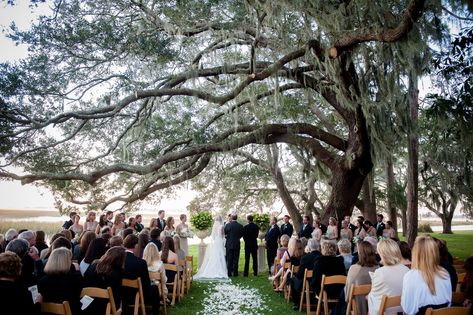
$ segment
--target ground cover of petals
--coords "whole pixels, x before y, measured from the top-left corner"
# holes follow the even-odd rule
[[[265,313],[271,310],[269,308],[265,303],[265,298],[259,293],[258,289],[230,283],[216,283],[214,286],[212,285],[205,290],[204,299],[202,303],[205,309],[198,313],[198,315],[252,315]]]

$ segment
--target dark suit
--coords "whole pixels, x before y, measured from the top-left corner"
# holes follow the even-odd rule
[[[64,301],[69,301],[72,313],[75,314],[80,314],[80,296],[82,289],[84,286],[84,280],[79,272],[70,272],[66,274],[56,274],[46,275],[38,281],[38,292],[41,293],[44,302],[62,303]]]
[[[243,227],[243,238],[245,242],[245,257],[244,276],[248,276],[249,271],[249,267],[250,255],[251,255],[253,262],[253,268],[254,274],[256,277],[258,268],[257,265],[257,248],[258,250],[257,240],[259,229],[257,225],[252,222]]]
[[[226,242],[225,246],[226,248],[227,268],[229,276],[238,276],[238,265],[240,249],[240,240],[243,235],[243,226],[235,220],[226,224],[224,230],[226,237]]]
[[[299,238],[304,237],[307,239],[310,239],[312,237],[313,227],[309,224],[308,224],[304,227],[303,223],[300,228],[300,230],[298,234]]]
[[[166,226],[166,220],[163,219],[162,221],[160,218],[157,218],[158,224],[158,228],[162,231],[163,231],[165,226]]]
[[[283,223],[280,228],[281,232],[281,236],[286,234],[287,235],[290,237],[292,236],[293,232],[293,226],[289,223]]]
[[[136,279],[140,277],[146,303],[150,302],[151,294],[151,287],[149,275],[147,265],[145,260],[136,256],[133,253],[126,251],[125,266],[123,274],[123,278],[128,279]],[[123,302],[123,305],[129,305],[134,303],[134,297],[136,293],[135,289],[123,288],[122,290],[123,294],[122,298]],[[123,309],[124,312],[129,311],[126,306]]]
[[[315,261],[313,268],[314,272],[310,282],[310,286],[315,292],[315,294],[319,295],[321,287],[321,283],[322,275],[328,276],[339,275],[346,275],[346,271],[343,257],[339,256],[338,257],[330,256],[319,256]],[[326,286],[325,292],[326,291],[329,298],[338,298],[345,285],[334,285]]]
[[[267,233],[266,233],[265,237],[267,252],[267,259],[269,272],[271,275],[271,267],[274,262],[274,260],[276,256],[278,245],[278,240],[280,236],[280,230],[276,223],[275,225],[271,226]]]
[[[322,254],[317,250],[306,254],[302,256],[298,272],[291,278],[292,296],[293,301],[295,305],[299,306],[300,297],[303,281],[305,270],[312,270],[316,259]]]
[[[376,228],[376,232],[377,236],[382,236],[383,234],[383,230],[385,229],[385,225],[382,221],[381,223],[377,223]]]

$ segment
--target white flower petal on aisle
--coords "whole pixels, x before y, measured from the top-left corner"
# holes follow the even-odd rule
[[[250,315],[261,314],[270,311],[269,307],[264,304],[264,299],[257,289],[229,283],[217,283],[216,285],[208,288],[204,292],[206,296],[202,302],[204,306],[204,310],[196,314],[198,315]]]

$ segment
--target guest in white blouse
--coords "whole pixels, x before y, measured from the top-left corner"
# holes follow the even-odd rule
[[[368,302],[369,314],[378,314],[381,300],[383,295],[390,296],[400,296],[402,292],[403,276],[410,270],[401,263],[401,256],[400,249],[397,243],[390,239],[386,239],[379,242],[377,246],[377,251],[381,258],[382,267],[378,269],[373,273],[369,272],[372,280],[372,287],[368,297]],[[402,311],[400,307],[387,309],[388,315]]]
[[[452,290],[450,277],[447,271],[440,266],[440,260],[438,247],[434,239],[429,236],[419,236],[416,239],[412,252],[412,261],[411,270],[404,275],[403,282],[403,290],[401,300],[401,304],[404,311],[407,315],[416,314],[424,314],[428,307],[437,308],[448,307],[452,299]]]

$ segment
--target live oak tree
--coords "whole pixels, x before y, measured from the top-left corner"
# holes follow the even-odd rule
[[[129,205],[149,197],[156,192],[193,178],[205,170],[217,154],[255,145],[282,143],[303,148],[330,171],[330,195],[324,209],[324,217],[350,214],[367,174],[371,171],[373,147],[381,131],[376,124],[380,114],[378,105],[392,100],[375,99],[369,73],[374,70],[366,65],[386,47],[415,49],[409,33],[421,19],[425,1],[278,1],[147,1],[56,1],[51,16],[44,17],[27,32],[22,32],[13,27],[9,36],[16,42],[29,44],[29,57],[17,63],[3,64],[0,78],[2,143],[8,143],[2,155],[1,177],[18,180],[25,184],[38,182],[52,189],[59,198],[79,204],[103,208],[117,203]],[[394,80],[385,80],[387,88],[395,87],[391,94],[393,100],[398,87]],[[385,78],[396,77],[395,70],[387,68],[381,75]],[[15,172],[10,166],[23,167],[24,173]],[[307,109],[314,106],[320,110],[314,113]]]

